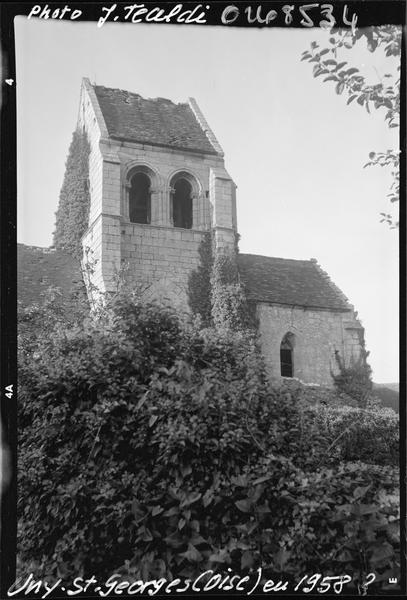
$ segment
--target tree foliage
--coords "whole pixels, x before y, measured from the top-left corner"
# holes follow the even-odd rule
[[[88,224],[90,199],[89,190],[89,158],[90,148],[86,133],[78,129],[73,134],[67,158],[64,179],[60,194],[58,208],[56,214],[56,228],[54,234],[54,244],[56,248],[63,250],[76,257],[81,257],[82,250],[81,239],[87,228]]]
[[[310,49],[302,53],[302,59],[314,63],[313,70],[314,77],[322,76],[324,82],[334,82],[336,93],[347,95],[347,104],[354,102],[365,108],[368,113],[373,109],[382,111],[385,120],[390,128],[399,127],[400,103],[400,64],[397,68],[398,76],[391,73],[378,74],[376,83],[370,83],[357,67],[343,59],[344,51],[352,49],[358,40],[365,38],[368,50],[373,53],[379,48],[384,51],[385,57],[399,57],[401,53],[401,28],[393,24],[354,30],[340,30],[333,33],[329,39],[329,47],[321,48],[316,42],[312,42]],[[391,150],[369,153],[369,161],[364,166],[385,166],[390,168],[393,181],[387,199],[392,203],[399,201],[399,151]],[[398,221],[389,213],[381,213],[382,221],[386,222],[393,228],[398,226]]]
[[[396,469],[384,459],[379,465],[360,462],[365,456],[375,454],[367,438],[363,447],[355,446],[351,455],[346,455],[346,429],[355,418],[336,417],[323,405],[311,407],[307,388],[292,389],[286,386],[270,390],[253,334],[220,329],[201,329],[182,320],[169,309],[142,303],[122,292],[110,299],[98,314],[77,321],[57,319],[52,333],[39,327],[36,343],[31,336],[23,337],[20,345],[19,476],[19,545],[22,564],[37,562],[39,571],[65,578],[91,573],[104,579],[114,571],[132,579],[193,577],[207,569],[243,573],[262,565],[265,575],[280,573],[294,582],[308,572],[351,573],[360,581],[369,569],[383,581],[398,574]],[[378,417],[385,438],[394,425]],[[376,429],[368,418],[364,428]]]

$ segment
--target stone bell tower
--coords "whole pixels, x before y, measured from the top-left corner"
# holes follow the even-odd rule
[[[194,99],[178,104],[164,98],[145,99],[135,93],[93,85],[84,77],[81,90],[78,125],[87,135],[90,143],[89,176],[90,208],[88,228],[82,240],[85,257],[91,255],[94,266],[91,281],[100,292],[115,291],[120,273],[125,272],[127,280],[150,298],[161,298],[182,309],[188,308],[186,291],[189,275],[199,264],[198,248],[206,232],[213,228],[217,250],[235,252],[236,214],[235,184],[225,169],[223,151]]]

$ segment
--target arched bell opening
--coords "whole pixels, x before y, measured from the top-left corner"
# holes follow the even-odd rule
[[[172,218],[174,227],[178,227],[188,229],[192,228],[192,185],[187,179],[180,177],[173,183],[172,202]]]
[[[131,176],[129,190],[129,221],[135,223],[147,224],[151,222],[151,181],[149,176],[145,172],[138,171]]]

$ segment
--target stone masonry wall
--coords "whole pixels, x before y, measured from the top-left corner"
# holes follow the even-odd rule
[[[335,359],[335,349],[345,360],[345,364],[349,364],[352,355],[356,360],[360,353],[359,333],[364,331],[352,312],[340,312],[274,305],[259,303],[257,307],[257,314],[259,318],[262,351],[271,377],[280,377],[280,344],[285,334],[289,332],[295,335],[293,358],[294,370],[293,375],[305,382],[333,386],[331,371],[337,374],[338,368]]]
[[[188,310],[187,288],[189,275],[198,265],[200,260],[198,250],[201,241],[204,235],[202,231],[128,223],[122,223],[121,231],[122,247],[122,262],[126,279],[136,288],[143,292],[144,296],[150,299],[159,299],[183,310]]]
[[[102,208],[103,174],[103,159],[99,144],[100,139],[103,134],[107,135],[107,130],[103,132],[103,121],[101,128],[100,121],[96,116],[96,109],[91,97],[92,88],[83,85],[81,91],[80,103],[78,117],[78,126],[81,130],[85,130],[87,134],[90,146],[89,165],[89,182],[90,204],[88,230],[83,237],[82,244],[84,248],[89,247],[91,250],[91,258],[94,265],[94,272],[92,278],[92,283],[102,291],[104,291],[104,284],[102,272],[102,225],[100,219]]]
[[[112,276],[112,271],[107,271],[105,266],[109,259],[111,265],[117,265],[118,240],[120,244],[120,263],[126,273],[126,279],[134,285],[147,290],[146,295],[165,298],[182,309],[188,310],[186,291],[189,273],[199,265],[198,248],[204,233],[221,221],[222,236],[234,240],[233,231],[232,191],[234,185],[224,168],[222,157],[180,152],[156,147],[125,142],[120,144],[112,141],[101,144],[105,157],[109,151],[109,166],[104,162],[103,190],[106,195],[115,195],[115,201],[104,208],[103,221],[107,219],[106,212],[112,215],[114,206],[120,208],[120,218],[115,229],[111,224],[104,234],[103,256],[105,281]],[[138,167],[146,167],[152,183],[151,206],[151,223],[147,225],[131,223],[128,216],[128,174]],[[175,174],[185,172],[193,179],[193,229],[175,228],[171,222],[171,183]],[[113,170],[113,157],[117,157],[119,166]]]

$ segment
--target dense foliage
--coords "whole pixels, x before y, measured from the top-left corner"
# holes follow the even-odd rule
[[[236,253],[223,253],[217,252],[215,256],[212,269],[211,278],[212,316],[214,325],[219,328],[224,328],[235,331],[249,326],[249,311],[244,290],[240,281],[236,257]]]
[[[368,353],[365,349],[363,336],[360,336],[361,351],[359,356],[350,361],[350,365],[346,365],[343,359],[336,350],[335,357],[338,367],[338,373],[331,374],[336,387],[340,393],[345,393],[356,401],[361,408],[365,408],[368,400],[372,393],[373,385],[371,376],[372,372],[370,365],[367,362]]]
[[[219,329],[237,330],[255,327],[255,318],[247,300],[243,286],[240,281],[236,257],[238,252],[238,238],[236,234],[234,252],[222,251],[216,249],[212,230],[205,235],[199,247],[200,263],[195,271],[191,272],[188,283],[188,300],[192,313],[199,316],[203,325],[207,327],[214,326]]]
[[[371,83],[361,72],[357,65],[348,62],[346,53],[363,40],[371,53],[381,49],[388,58],[401,56],[402,27],[395,25],[384,25],[365,28],[359,28],[354,31],[348,30],[333,30],[329,39],[329,46],[322,49],[316,42],[312,42],[310,49],[302,52],[302,59],[314,63],[313,70],[314,77],[323,76],[323,81],[334,82],[336,94],[344,94],[348,96],[347,105],[354,101],[369,112],[373,109],[383,111],[384,118],[390,128],[399,127],[400,103],[400,63],[397,67],[397,74],[390,72],[377,74],[377,82]],[[393,180],[387,197],[392,204],[399,201],[399,149],[390,149],[385,151],[375,152],[370,152],[369,159],[365,166],[379,166],[390,167]],[[389,213],[381,213],[382,221],[387,222],[393,229],[399,225],[395,216]],[[393,67],[389,63],[389,70]]]
[[[332,390],[308,387],[295,380],[285,380],[279,387],[268,392],[268,420],[264,415],[262,427],[273,434],[272,447],[274,452],[290,457],[295,465],[305,469],[323,465],[330,466],[346,461],[361,461],[372,464],[397,466],[399,458],[399,422],[397,414],[389,408],[384,408],[377,402],[370,410],[358,408],[356,401],[351,407],[352,399],[343,394],[339,395]]]
[[[219,329],[200,329],[181,321],[172,311],[138,302],[134,297],[118,294],[96,315],[85,317],[81,323],[55,321],[53,335],[43,331],[36,341],[24,329],[20,346],[20,426],[19,479],[20,555],[24,565],[36,560],[49,576],[97,575],[104,577],[119,570],[129,578],[190,577],[208,568],[246,573],[256,567],[294,579],[315,571],[330,574],[349,572],[359,581],[370,571],[375,571],[379,582],[398,575],[398,514],[395,417],[339,406],[330,408],[313,399],[306,388],[296,383],[269,390],[253,335]]]
[[[209,326],[212,321],[211,284],[211,275],[213,263],[213,242],[211,232],[207,232],[204,236],[200,244],[199,249],[200,262],[196,270],[192,271],[189,277],[188,284],[188,299],[191,310],[194,315],[199,315],[204,326]]]
[[[89,159],[90,147],[86,133],[77,129],[73,135],[67,158],[64,179],[60,194],[58,209],[56,213],[56,228],[54,234],[54,244],[56,248],[63,250],[79,258],[82,252],[81,239],[87,228],[90,199],[89,190]]]

